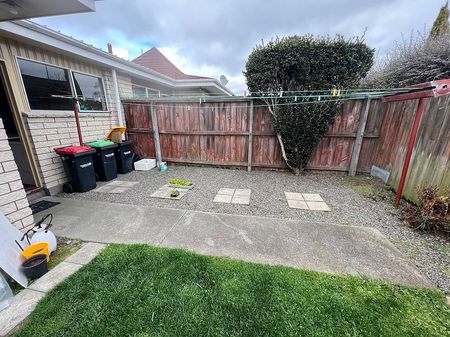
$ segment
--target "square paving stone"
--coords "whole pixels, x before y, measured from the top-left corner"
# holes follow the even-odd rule
[[[122,182],[121,186],[126,187],[130,187],[134,186],[140,182],[128,181],[122,181]]]
[[[251,189],[236,189],[234,195],[235,196],[250,196],[251,192]]]
[[[119,194],[124,192],[128,190],[130,188],[126,187],[115,187],[109,191],[108,192],[108,193]]]
[[[324,202],[308,201],[306,202],[310,210],[317,211],[331,211],[331,210],[327,204]]]
[[[247,195],[242,196],[238,195],[235,194],[232,198],[231,202],[232,204],[236,204],[249,205],[250,203],[250,196],[245,196]]]
[[[287,199],[288,204],[290,208],[297,209],[309,210],[308,206],[305,201],[301,200],[291,200]]]
[[[301,200],[303,201],[304,199],[301,193],[289,192],[284,192],[285,196],[287,200]]]
[[[153,193],[150,197],[157,198],[169,199],[174,200],[178,200],[182,198],[188,191],[189,190],[183,189],[170,187],[169,185],[163,185],[163,186]],[[176,197],[171,197],[170,195],[171,193],[174,189],[178,191],[180,194]]]
[[[305,201],[323,201],[322,197],[318,194],[314,193],[302,193],[302,195]]]
[[[220,188],[217,194],[224,195],[230,195],[232,196],[235,192],[235,190],[230,188]]]
[[[121,186],[123,182],[123,181],[118,180],[114,180],[110,182],[106,185],[111,186]]]
[[[221,194],[217,194],[214,199],[213,202],[220,203],[230,203],[232,199],[232,195]]]
[[[108,184],[106,185],[104,185],[99,187],[93,190],[96,192],[104,193],[108,193],[111,190],[115,188],[115,186],[111,186]]]

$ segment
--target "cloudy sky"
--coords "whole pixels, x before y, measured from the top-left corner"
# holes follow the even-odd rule
[[[333,35],[337,33],[347,36],[361,35],[367,26],[366,41],[369,46],[376,49],[379,57],[386,52],[396,40],[401,40],[403,32],[407,37],[414,31],[423,31],[430,28],[444,0],[342,0],[338,1],[312,0],[179,0],[106,0],[97,1],[97,12],[48,18],[36,19],[37,22],[105,50],[107,42],[112,42],[115,55],[131,60],[155,45],[180,69],[189,74],[208,76],[216,78],[225,73],[229,80],[228,88],[241,95],[245,87],[245,80],[242,74],[246,60],[253,47],[263,39],[267,41],[276,36],[299,35],[309,33],[320,35]]]

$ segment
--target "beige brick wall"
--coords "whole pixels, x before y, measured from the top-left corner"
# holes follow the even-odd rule
[[[34,111],[32,112],[24,113],[24,117],[38,167],[39,173],[43,182],[43,187],[47,189],[50,194],[55,194],[61,191],[62,184],[68,181],[61,161],[58,155],[54,152],[54,148],[71,145],[78,145],[78,139],[75,119],[72,112],[57,111],[43,112]],[[108,105],[109,113],[80,113],[80,123],[84,142],[101,139],[103,139],[110,128],[119,124],[111,72],[106,70],[103,74],[104,83]],[[125,75],[118,74],[119,92],[121,97],[130,97],[131,93],[131,78]]]
[[[62,54],[57,51],[0,36],[0,50],[6,52],[2,55],[11,82],[14,96],[16,100],[18,110],[23,114],[33,153],[37,163],[38,172],[42,179],[43,187],[49,190],[52,194],[59,191],[66,178],[61,161],[54,152],[54,148],[78,143],[75,122],[73,113],[60,111],[41,112],[31,111],[26,96],[16,62],[16,57],[22,57],[101,77],[103,78],[109,113],[80,113],[84,140],[88,141],[103,138],[111,126],[118,125],[118,117],[115,97],[112,80],[112,69],[106,66],[100,66],[86,60]],[[127,74],[118,73],[119,91],[121,97],[128,97],[132,94],[131,79]]]
[[[2,120],[0,119],[0,210],[17,228],[22,229],[32,224],[33,224],[33,218],[18,170],[10,147],[8,143]]]
[[[54,148],[72,145],[78,145],[78,137],[76,123],[72,113],[64,112],[51,112],[43,113],[34,112],[26,114],[26,118],[28,133],[31,140],[34,154],[37,159],[38,168],[45,188],[52,194],[58,193],[61,189],[61,185],[67,181],[67,179],[62,162],[59,156],[55,153]],[[107,132],[112,126],[117,124],[115,119],[112,113],[80,113],[80,124],[82,131],[83,141],[87,142],[104,138]]]

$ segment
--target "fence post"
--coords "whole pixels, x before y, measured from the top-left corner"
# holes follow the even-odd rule
[[[157,117],[155,107],[155,103],[152,101],[150,104],[150,109],[152,125],[154,142],[156,158],[158,167],[159,167],[162,161],[159,132],[158,127]]]
[[[248,136],[248,157],[247,170],[249,173],[252,169],[252,160],[253,140],[253,100],[251,100],[250,103],[248,114],[248,122],[247,120],[249,133]]]
[[[357,167],[363,140],[366,123],[368,118],[368,114],[370,106],[371,100],[369,97],[366,101],[365,107],[360,116],[357,133],[356,136],[353,148],[351,161],[349,171],[349,176],[356,176]]]

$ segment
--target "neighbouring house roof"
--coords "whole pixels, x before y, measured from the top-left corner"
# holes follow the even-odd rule
[[[184,73],[178,68],[164,55],[155,47],[153,47],[132,61],[133,62],[167,76],[176,80],[206,79],[210,79],[212,78],[193,75],[188,75]]]
[[[229,89],[223,86],[217,79],[196,77],[192,78],[176,79],[151,69],[130,61],[125,60],[93,46],[31,21],[27,20],[15,21],[0,22],[0,34],[45,45],[49,48],[56,49],[63,54],[67,54],[87,60],[106,67],[114,68],[131,76],[144,80],[156,81],[162,85],[175,89],[203,87],[217,91],[230,96],[234,95]]]

